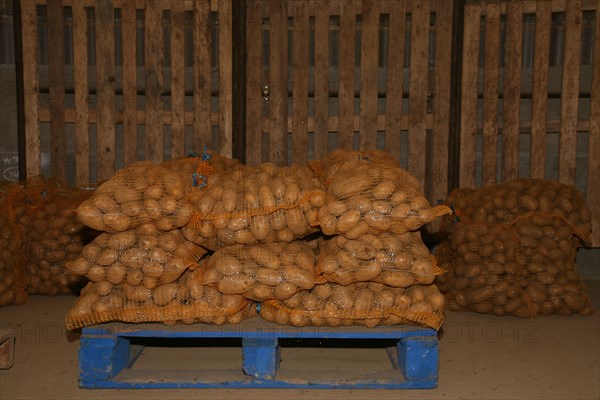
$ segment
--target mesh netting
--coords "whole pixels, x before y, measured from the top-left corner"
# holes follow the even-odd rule
[[[81,221],[92,228],[102,231],[111,232],[125,231],[147,223],[152,223],[162,230],[167,231],[184,225],[189,222],[192,212],[190,205],[185,200],[186,195],[192,188],[192,177],[187,177],[167,167],[144,161],[133,164],[117,172],[113,178],[99,186],[91,198],[83,202],[77,209],[77,213]]]
[[[160,285],[170,283],[178,279],[188,267],[195,264],[200,257],[205,253],[203,249],[185,240],[179,230],[164,232],[158,230],[154,225],[147,224],[140,226],[134,230],[114,233],[103,233],[96,238],[88,245],[84,247],[80,257],[67,263],[67,268],[71,273],[85,276],[93,282],[106,281],[114,285],[125,283],[132,286],[139,286],[148,289],[153,289]]]
[[[223,248],[218,250],[201,265],[203,284],[216,287],[223,294],[240,294],[249,299],[260,301],[270,299],[286,300],[299,291],[312,288],[317,281],[324,281],[315,275],[315,256],[309,244],[301,241],[297,241],[289,243],[277,243],[250,245],[236,245]]]
[[[436,261],[422,241],[419,232],[411,232],[401,235],[386,233],[378,235],[366,234],[357,239],[348,239],[342,236],[335,236],[321,243],[317,272],[326,277],[328,281],[346,285],[355,282],[364,282],[368,281],[377,282],[396,287],[407,287],[414,284],[429,284],[433,282],[435,276],[443,272],[437,265]]]
[[[416,325],[439,329],[443,321],[444,296],[440,293],[435,285],[414,285],[408,288],[395,288],[376,283],[356,283],[345,286],[331,283],[324,283],[313,287],[310,291],[299,292],[286,301],[272,300],[262,302],[258,314],[265,320],[282,324],[290,324],[296,326],[324,326],[363,325],[369,327],[380,325],[396,325],[401,324]]]
[[[258,167],[241,166],[211,175],[205,188],[190,193],[188,200],[196,211],[188,225],[183,228],[183,233],[188,240],[212,250],[235,244],[251,244],[277,242],[290,242],[316,231],[316,224],[318,209],[324,202],[324,196],[319,183],[310,169],[295,166],[279,167],[269,164],[262,164]]]
[[[107,281],[90,282],[85,288],[66,317],[66,326],[70,330],[111,321],[118,321],[134,323],[147,322],[159,322],[167,324],[186,323],[236,324],[249,317],[256,315],[254,304],[239,295],[225,295],[212,288],[199,284],[199,278],[194,276],[197,271],[186,271],[177,281],[150,289],[140,286],[133,286],[126,284],[114,285]]]
[[[323,233],[328,235],[341,234],[351,239],[355,239],[367,233],[391,232],[399,234],[414,230],[442,215],[450,213],[450,209],[446,206],[430,207],[416,178],[401,168],[385,161],[378,162],[355,156],[340,162],[324,163],[324,180],[326,188],[326,203],[319,211],[319,224]]]
[[[441,245],[436,254],[441,267],[447,269],[450,273],[438,277],[437,282],[441,290],[446,293],[449,308],[453,310],[468,310],[499,315],[507,314],[530,318],[540,315],[558,314],[563,315],[578,314],[587,315],[593,312],[587,291],[575,268],[576,251],[579,245],[577,235],[585,237],[589,235],[587,218],[589,211],[581,197],[573,196],[568,199],[569,204],[576,204],[580,209],[571,211],[579,217],[574,217],[564,211],[565,198],[560,194],[556,194],[550,208],[543,206],[546,213],[533,211],[532,199],[540,206],[546,202],[548,188],[558,188],[558,193],[576,193],[560,184],[538,181],[524,181],[535,185],[536,198],[531,195],[532,191],[523,188],[522,182],[500,185],[497,193],[491,188],[483,189],[486,197],[469,190],[467,196],[452,194],[460,221],[449,225],[449,239]],[[532,196],[523,200],[517,196],[516,205],[506,189],[520,187],[524,196]],[[492,203],[500,207],[498,213],[489,209],[488,203],[481,203],[491,194]],[[468,214],[465,210],[477,212],[476,216]]]

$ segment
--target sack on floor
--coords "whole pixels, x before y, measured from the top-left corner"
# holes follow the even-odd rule
[[[217,250],[213,255],[207,258],[200,265],[202,284],[215,287],[223,294],[240,294],[249,299],[260,301],[271,299],[286,300],[299,291],[312,288],[318,282],[323,282],[323,279],[315,275],[315,254],[308,244],[302,241],[296,241],[289,243],[276,243],[249,245],[234,245]]]
[[[140,286],[125,284],[114,285],[107,281],[91,282],[85,287],[66,317],[66,327],[70,330],[112,321],[135,323],[150,322],[158,322],[170,325],[178,323],[236,324],[245,319],[256,315],[254,304],[238,295],[223,295],[215,289],[201,285],[194,271],[188,271],[176,281],[150,289]]]
[[[241,166],[210,175],[206,187],[189,194],[188,199],[195,212],[190,222],[182,231],[187,239],[206,248],[213,250],[236,244],[250,244],[293,241],[316,231],[316,224],[318,209],[324,202],[324,195],[319,183],[309,168],[292,166],[280,167],[270,164],[262,164],[258,166]]]
[[[443,320],[444,296],[440,293],[435,285],[416,285],[406,288],[393,288],[379,283],[356,283],[345,286],[331,283],[315,285],[310,291],[299,292],[286,301],[271,300],[261,303],[258,314],[265,320],[285,325],[290,324],[294,326],[334,326],[360,325],[371,327],[382,325],[416,325],[439,330]]]

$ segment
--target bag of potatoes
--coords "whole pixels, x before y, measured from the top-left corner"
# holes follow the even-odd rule
[[[258,314],[265,320],[285,325],[290,324],[296,326],[323,326],[362,325],[369,327],[381,325],[416,325],[435,329],[439,329],[443,322],[444,296],[440,293],[435,285],[416,285],[406,288],[393,288],[382,284],[371,282],[367,283],[354,283],[346,286],[330,283],[316,285],[309,291],[301,291],[287,300],[271,300],[261,303]]]
[[[142,161],[130,165],[116,173],[114,177],[99,186],[90,199],[83,202],[77,209],[77,214],[83,223],[97,230],[109,232],[117,232],[129,230],[143,224],[151,223],[161,230],[166,231],[183,226],[189,222],[192,212],[190,205],[185,200],[187,194],[192,188],[192,177],[186,177],[164,166],[154,164],[146,161]]]
[[[416,178],[401,168],[385,162],[377,163],[365,158],[353,158],[341,163],[333,163],[330,168],[324,167],[324,173],[326,192],[326,203],[319,211],[319,224],[323,233],[327,235],[340,234],[354,240],[367,233],[390,232],[400,234],[417,229],[441,216],[452,212],[447,206],[430,207]]]
[[[351,283],[373,281],[396,287],[406,287],[416,284],[431,284],[436,276],[443,272],[437,265],[436,261],[422,241],[420,232],[409,232],[402,235],[387,233],[378,235],[366,234],[356,239],[349,239],[343,236],[335,236],[321,242],[317,273],[322,274],[328,281],[346,285]]]
[[[323,279],[315,275],[315,254],[308,243],[301,241],[296,241],[289,243],[276,243],[249,245],[233,245],[218,250],[204,261],[201,266],[202,273],[201,277],[203,285],[215,287],[223,294],[239,294],[249,299],[260,301],[270,299],[286,300],[299,291],[312,288],[316,282],[323,282]]]
[[[116,233],[103,233],[96,238],[88,245],[84,247],[80,257],[75,260],[66,263],[66,267],[71,273],[85,276],[93,282],[106,281],[114,285],[126,283],[132,286],[140,286],[150,290],[160,285],[174,282],[189,267],[197,262],[205,252],[203,249],[185,240],[179,230],[175,230],[166,232],[160,231],[152,224],[144,224],[135,229]]]
[[[212,288],[201,285],[198,278],[194,276],[195,271],[186,271],[177,281],[148,289],[142,286],[132,286],[126,283],[115,285],[105,280],[96,282],[91,282],[86,286],[66,317],[66,327],[70,330],[111,321],[117,321],[133,323],[150,322],[159,322],[171,325],[178,323],[208,323],[217,325],[238,323],[245,319],[256,315],[254,304],[239,295],[225,295]]]
[[[27,279],[25,270],[26,256],[23,246],[23,233],[16,221],[26,209],[19,209],[15,208],[15,202],[24,196],[24,191],[22,186],[15,183],[4,182],[0,182],[0,306],[15,304],[24,304],[27,300],[27,294],[25,289],[27,285]]]
[[[319,183],[309,168],[293,166],[280,167],[266,163],[258,166],[238,166],[210,176],[206,187],[192,192],[187,198],[195,212],[189,224],[182,229],[186,239],[211,250],[236,244],[251,244],[277,242],[290,242],[316,231],[318,209],[324,202],[324,195]]]

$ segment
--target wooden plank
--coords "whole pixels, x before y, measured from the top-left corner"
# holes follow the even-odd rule
[[[209,0],[195,0],[194,5],[194,18],[193,45],[194,65],[193,69],[194,83],[194,121],[193,146],[196,151],[200,150],[205,146],[213,149],[212,131],[209,119],[211,95],[211,50],[210,43],[211,39],[210,20],[210,5]]]
[[[362,0],[362,6],[361,29],[361,64],[360,75],[361,79],[360,86],[360,144],[359,148],[362,150],[370,150],[376,148],[377,133],[376,125],[378,93],[377,94],[378,84],[379,44],[379,26],[380,16],[378,7],[379,3],[372,0]]]
[[[477,91],[478,65],[481,5],[477,4],[467,4],[465,8],[463,52],[462,85],[461,108],[460,161],[460,170],[459,187],[475,187],[476,165],[476,145],[477,123]]]
[[[287,127],[288,96],[287,91],[288,78],[287,71],[288,62],[287,51],[287,32],[288,32],[286,11],[287,9],[287,0],[275,3],[268,3],[269,9],[270,28],[269,33],[270,40],[269,61],[269,86],[270,90],[269,109],[271,120],[269,132],[270,136],[270,151],[269,158],[270,162],[277,164],[287,164],[287,142],[288,138]]]
[[[23,66],[25,121],[26,149],[26,163],[27,177],[33,176],[41,174],[40,133],[38,120],[39,104],[38,89],[39,91],[38,64],[38,39],[36,6],[35,3],[26,1],[21,3]]]
[[[246,43],[247,52],[246,115],[246,163],[252,165],[258,164],[262,161],[260,148],[261,138],[262,92],[262,59],[263,55],[262,50],[262,2],[256,1],[248,1],[247,7],[246,30],[247,28]]]
[[[308,157],[308,100],[309,32],[308,1],[296,1],[294,5],[298,15],[293,19],[293,85],[292,120],[293,124],[292,131],[292,161],[297,164],[306,164]]]
[[[232,87],[233,77],[232,73],[233,65],[232,53],[233,49],[232,22],[232,0],[219,0],[218,22],[219,66],[219,112],[220,116],[219,125],[219,142],[218,146],[220,155],[232,157],[232,132],[233,128],[232,123]]]
[[[582,17],[580,0],[573,0],[566,12],[565,21],[565,37],[562,82],[561,105],[561,130],[559,144],[559,181],[566,184],[575,185],[577,132],[576,126],[578,113],[578,103],[580,76],[581,44]]]
[[[114,90],[115,63],[114,28],[114,12],[112,0],[97,3],[95,12],[96,18],[96,58],[97,114],[96,144],[97,148],[96,162],[97,168],[97,182],[112,178],[115,170],[115,123]]]
[[[184,13],[184,3],[179,0],[172,0],[171,9],[171,44],[170,48],[171,70],[171,113],[172,117],[171,132],[171,158],[176,158],[181,157],[185,154],[184,145],[184,128],[185,124],[184,117],[185,113],[184,102],[185,92],[184,83],[185,79],[184,66],[185,45],[184,40],[184,28],[185,24]]]
[[[592,94],[590,112],[591,117],[589,131],[588,156],[587,198],[587,203],[591,210],[592,216],[592,228],[591,245],[596,248],[600,247],[600,207],[597,207],[600,203],[600,169],[600,7],[596,13],[596,24],[595,29],[593,69],[592,85]]]
[[[506,27],[505,60],[504,95],[503,103],[502,158],[503,158],[502,173],[502,180],[504,181],[518,178],[519,174],[519,138],[520,106],[521,78],[523,22],[523,4],[520,2],[510,2],[507,6]]]
[[[391,154],[395,160],[400,161],[401,147],[400,134],[401,128],[400,123],[402,112],[404,53],[405,17],[404,10],[405,6],[404,2],[400,0],[392,0],[390,7],[389,22],[388,45],[387,76],[386,111],[385,140],[385,150]]]
[[[64,68],[65,64],[64,55],[64,21],[62,0],[48,0],[47,10],[48,18],[48,48],[52,50],[48,52],[49,94],[51,119],[50,120],[51,161],[50,168],[45,170],[45,173],[58,178],[65,181],[65,152],[66,144],[64,120],[64,110],[65,104],[64,95],[65,91],[64,84]]]
[[[74,98],[75,104],[75,185],[80,187],[90,184],[89,170],[90,166],[89,151],[88,97],[89,92],[88,83],[88,32],[87,15],[86,10],[81,3],[73,4],[72,15],[73,13],[73,30],[74,78],[75,94]]]
[[[452,4],[448,5],[443,2],[435,2],[436,6],[435,45],[435,78],[436,86],[434,96],[433,135],[433,155],[431,159],[431,167],[433,171],[429,185],[430,191],[430,201],[444,200],[448,191],[448,145],[450,125],[450,98],[451,66],[452,48],[451,50],[453,21],[450,17],[453,13]]]
[[[146,160],[154,162],[161,162],[163,159],[163,125],[160,116],[162,113],[162,104],[161,97],[163,86],[163,33],[161,0],[148,0],[146,4],[145,15],[144,43],[145,63],[145,92],[146,124],[145,128]]]
[[[339,54],[339,84],[338,99],[339,103],[338,110],[339,119],[338,136],[338,148],[352,149],[353,145],[353,136],[354,130],[352,122],[354,117],[354,77],[355,55],[355,33],[356,17],[354,9],[354,5],[352,1],[344,1],[341,5],[339,40],[340,45]]]
[[[127,165],[137,161],[137,123],[136,119],[137,107],[137,59],[136,54],[137,32],[137,24],[136,5],[135,0],[128,0],[123,2],[122,17],[122,35],[123,71],[123,150],[124,164]]]
[[[548,98],[548,76],[550,45],[551,23],[551,4],[544,0],[538,0],[536,13],[534,66],[532,98],[532,122],[530,152],[530,172],[531,178],[542,179],[545,177],[546,152],[546,129]]]
[[[329,60],[330,46],[329,41],[330,27],[329,22],[330,16],[329,12],[330,0],[325,0],[315,12],[314,47],[315,58],[314,63],[314,78],[315,82],[314,87],[315,120],[314,137],[314,159],[320,159],[328,153],[328,137],[329,131],[327,125],[329,110]]]
[[[427,112],[428,66],[429,34],[428,30],[430,17],[426,1],[413,3],[411,38],[411,50],[409,95],[408,164],[408,171],[418,178],[424,188],[425,182],[426,160],[426,135],[425,116]]]
[[[499,72],[500,17],[500,8],[498,3],[491,3],[486,5],[485,57],[484,66],[484,94],[483,115],[482,184],[485,188],[496,183],[497,160],[498,116]]]

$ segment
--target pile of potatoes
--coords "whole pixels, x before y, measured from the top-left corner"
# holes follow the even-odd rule
[[[249,299],[259,301],[274,299],[285,300],[302,290],[312,289],[318,279],[315,274],[315,256],[308,243],[301,241],[295,241],[290,243],[275,243],[252,245],[236,245],[223,248],[218,250],[201,265],[202,275],[202,284],[215,287],[223,294],[239,294]]]
[[[132,287],[151,290],[161,285],[173,282],[182,275],[185,270],[192,265],[205,253],[203,249],[185,240],[179,230],[164,232],[157,229],[154,225],[144,224],[133,230],[114,233],[103,233],[82,249],[80,257],[66,264],[68,271],[77,275],[83,275],[93,282],[106,281],[114,285],[127,284]]]
[[[210,176],[206,187],[189,193],[188,199],[195,212],[189,224],[182,229],[186,239],[211,250],[237,244],[251,244],[277,242],[290,242],[316,231],[318,208],[324,204],[325,197],[320,184],[309,168],[293,166],[281,167],[266,163],[258,166],[240,166],[216,173]]]
[[[436,275],[443,271],[438,268],[435,259],[423,243],[419,232],[410,232],[402,235],[383,233],[379,235],[366,234],[357,239],[349,239],[343,236],[334,236],[322,242],[319,256],[317,272],[325,277],[328,281],[346,285],[356,282],[376,282],[395,287],[406,287],[416,284],[428,284],[432,283]]]
[[[325,169],[326,203],[319,211],[318,219],[322,232],[328,235],[341,234],[350,239],[355,239],[367,233],[390,232],[400,234],[415,230],[439,217],[452,211],[446,206],[431,207],[424,196],[416,178],[399,167],[390,167],[386,165],[380,165],[364,159],[356,159],[342,164],[333,164],[332,169]]]
[[[81,221],[88,226],[101,231],[110,232],[119,232],[128,230],[144,224],[151,223],[161,230],[166,231],[181,227],[188,223],[192,214],[192,208],[186,201],[186,196],[193,187],[190,178],[164,166],[158,165],[148,162],[138,162],[118,171],[113,178],[99,186],[90,199],[83,202],[77,209],[77,213]]]
[[[66,326],[70,330],[110,321],[117,321],[137,323],[142,322],[161,322],[169,325],[179,323],[191,324],[200,322],[218,325],[225,324],[236,324],[249,317],[256,315],[253,304],[239,295],[225,295],[213,288],[201,285],[199,277],[195,276],[196,271],[186,271],[180,278],[171,283],[161,285],[151,289],[141,288],[135,291],[127,284],[115,285],[105,280],[88,283],[66,317]]]
[[[369,327],[374,327],[380,325],[415,324],[432,328],[439,329],[443,321],[444,298],[435,285],[416,285],[406,288],[393,288],[382,284],[371,282],[367,283],[356,283],[345,286],[331,283],[327,283],[316,285],[309,291],[300,292],[285,301],[271,300],[262,303],[258,314],[265,320],[282,324],[289,324],[300,327],[308,325],[317,326],[324,326],[363,325]]]
[[[575,260],[578,243],[574,230],[560,217],[555,217],[545,214],[537,213],[515,218],[511,223],[488,224],[483,222],[459,222],[454,225],[448,240],[441,245],[436,254],[441,267],[447,269],[450,273],[437,277],[436,282],[448,298],[448,307],[452,310],[468,310],[499,315],[513,315],[527,318],[551,314],[568,315],[575,314],[588,315],[593,312],[587,291],[575,269]]]

